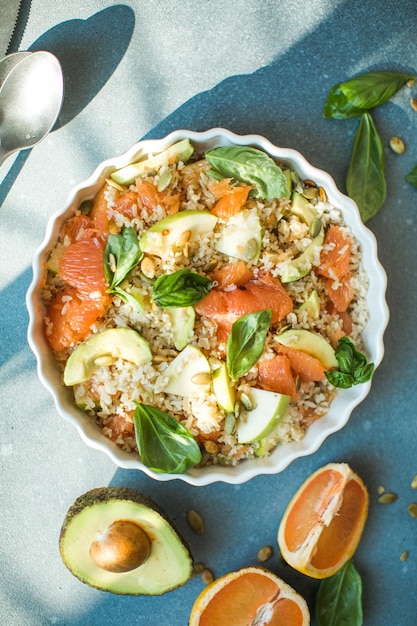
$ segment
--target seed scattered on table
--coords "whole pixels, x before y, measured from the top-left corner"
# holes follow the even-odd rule
[[[385,491],[385,487],[381,485],[377,487],[377,493],[380,495],[384,493]]]
[[[411,482],[411,488],[413,489],[417,489],[417,473],[413,478]]]
[[[400,558],[401,561],[406,561],[408,559],[409,553],[408,551],[405,551],[401,553]]]
[[[197,511],[193,510],[189,510],[187,514],[187,520],[189,525],[192,530],[198,534],[201,534],[204,530],[204,523],[203,519],[199,513]]]
[[[214,576],[210,569],[206,568],[202,571],[202,579],[204,583],[205,584],[207,585],[214,581]]]
[[[413,109],[417,111],[417,99],[416,97],[412,97],[410,100],[410,104]]]
[[[198,563],[194,563],[193,568],[193,574],[196,575],[202,574],[203,570],[204,572],[205,567],[204,563],[200,562],[196,562]]]
[[[388,492],[383,494],[378,498],[378,502],[381,504],[390,504],[396,501],[398,498],[397,494]]]
[[[404,153],[406,148],[405,145],[404,141],[400,138],[395,136],[390,139],[390,147],[394,153],[398,154],[402,154]]]
[[[417,503],[412,503],[408,505],[408,511],[410,515],[414,518],[417,518]]]
[[[264,546],[258,551],[257,556],[258,562],[262,563],[263,562],[267,561],[272,555],[273,551],[271,546],[267,545],[268,546]]]

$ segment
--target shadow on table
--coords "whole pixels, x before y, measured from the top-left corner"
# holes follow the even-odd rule
[[[377,0],[373,0],[366,6],[349,3],[349,12],[344,11],[347,3],[341,4],[312,31],[270,64],[249,75],[229,77],[209,91],[199,94],[185,103],[148,133],[146,137],[159,137],[177,128],[202,130],[215,126],[225,126],[238,133],[258,133],[267,135],[273,142],[298,149],[314,164],[330,171],[342,188],[346,169],[346,143],[351,142],[355,121],[338,124],[321,118],[321,108],[330,85],[348,77],[351,68],[356,67],[373,51],[374,58],[383,43],[380,33],[384,26],[380,21],[390,23],[393,37],[407,27],[395,6],[384,5],[384,11],[379,11]],[[74,598],[74,614],[58,616],[61,626],[131,624],[132,614],[136,625],[161,624],[157,616],[164,615],[167,606],[165,598],[121,598],[91,590],[86,603],[77,604],[79,584],[75,579],[73,585],[66,580],[67,588]],[[179,481],[166,483],[156,482],[139,473],[117,470],[110,484],[130,486],[142,489],[169,511],[181,511],[196,507],[206,498],[217,507],[232,507],[230,495],[247,494],[258,479],[251,481],[250,487],[234,486],[217,494],[216,484],[199,490]],[[64,40],[60,42],[58,30],[50,31],[50,47],[69,68],[68,80],[69,96],[60,123],[65,123],[80,110],[105,82],[106,72],[98,72],[95,90],[78,84],[86,80],[94,69],[93,59],[87,60],[87,69],[79,68],[80,74],[71,74],[74,59],[83,57],[76,41],[71,38],[72,29],[64,25],[60,26]],[[386,228],[377,216],[371,225],[376,231],[392,275],[392,297],[395,298],[405,280],[396,281],[406,260],[404,255],[411,244],[399,245],[400,231]],[[401,311],[394,308],[392,322],[386,336],[391,368],[395,371],[404,359],[404,355],[397,356],[395,349],[396,336],[412,326],[413,309],[403,305]],[[171,607],[179,607],[183,613],[169,616],[171,626],[185,623],[193,601],[199,592],[193,579],[187,586],[170,594]],[[17,295],[13,296],[14,285],[3,292],[2,311],[7,310],[8,298],[23,300],[23,289],[29,280],[26,272],[17,284]],[[389,391],[390,371],[385,366],[377,373],[381,396]],[[359,33],[358,24],[367,24],[366,16],[371,10],[370,4],[375,4],[373,28]],[[78,36],[88,37],[93,22],[79,22]],[[341,55],[332,55],[332,47],[349,50],[349,68]],[[115,22],[102,22],[104,36],[111,34],[113,42]],[[226,540],[233,531],[232,527],[219,536],[223,549],[232,549]],[[46,602],[43,607],[35,607],[48,623]],[[173,522],[186,532],[184,518],[178,518]],[[77,84],[81,91],[81,102],[76,102]],[[212,539],[211,545],[219,549],[219,543]],[[391,247],[397,251],[394,259],[390,253]],[[410,311],[406,320],[401,317],[406,310]],[[23,336],[18,337],[18,348],[23,342]],[[46,47],[47,33],[41,42]],[[309,461],[300,459],[300,467]],[[268,489],[275,484],[271,479]],[[298,580],[294,574],[294,587]],[[117,65],[117,55],[112,62]],[[11,355],[11,347],[5,358]],[[403,298],[409,297],[404,290]]]
[[[135,15],[131,7],[124,5],[115,5],[102,10],[85,20],[75,19],[60,23],[43,34],[29,47],[30,51],[46,50],[54,54],[61,63],[64,76],[64,99],[60,114],[52,132],[67,124],[81,112],[97,94],[111,77],[124,55],[130,43],[135,23]],[[0,207],[30,154],[30,149],[18,155],[0,187]],[[18,50],[30,8],[30,2],[24,2],[22,10],[22,14],[10,46],[9,52]]]

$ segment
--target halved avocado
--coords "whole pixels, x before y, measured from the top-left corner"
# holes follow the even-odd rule
[[[83,382],[89,379],[98,367],[112,365],[118,358],[122,358],[133,363],[138,366],[152,360],[152,354],[148,343],[136,330],[125,328],[115,328],[105,330],[92,336],[74,350],[67,361],[64,372],[64,385],[71,386]]]
[[[193,560],[188,547],[163,512],[152,500],[132,489],[123,487],[104,487],[91,490],[79,497],[69,509],[62,525],[59,542],[60,553],[66,567],[81,581],[93,587],[116,594],[147,595],[160,595],[186,583],[192,575]]]

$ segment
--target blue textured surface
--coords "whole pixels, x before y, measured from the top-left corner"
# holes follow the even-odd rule
[[[293,492],[312,471],[330,461],[346,461],[364,478],[372,500],[365,532],[354,559],[363,580],[364,623],[368,626],[414,626],[417,622],[417,521],[408,514],[407,505],[417,499],[409,484],[417,472],[416,343],[417,192],[403,177],[417,162],[417,112],[408,104],[417,87],[404,89],[373,115],[385,147],[388,196],[382,211],[368,223],[378,239],[380,258],[388,274],[388,302],[392,316],[385,338],[386,354],[366,401],[355,410],[346,428],[329,438],[315,455],[300,459],[281,474],[257,478],[239,487],[220,483],[198,489],[177,481],[158,483],[139,473],[117,470],[105,456],[85,446],[74,429],[59,418],[49,396],[37,379],[35,362],[26,342],[27,315],[23,299],[31,278],[31,256],[42,241],[48,216],[62,206],[71,187],[89,175],[101,160],[124,151],[139,137],[159,137],[176,128],[203,129],[220,125],[240,133],[259,132],[279,145],[299,149],[313,164],[330,172],[343,192],[356,121],[325,121],[321,111],[330,86],[369,69],[417,71],[417,6],[414,0],[350,2],[325,0],[287,1],[223,1],[130,2],[116,6],[104,1],[57,3],[33,0],[24,33],[21,24],[13,43],[23,49],[46,49],[57,53],[66,75],[66,98],[60,120],[53,133],[33,150],[10,158],[0,169],[1,273],[0,316],[0,450],[2,491],[0,521],[0,623],[6,625],[44,626],[52,624],[71,626],[119,625],[186,626],[193,601],[204,586],[199,576],[172,593],[156,598],[118,597],[91,589],[70,575],[60,560],[57,541],[66,510],[78,496],[91,488],[110,484],[134,486],[162,505],[190,545],[196,560],[204,562],[217,575],[255,563],[258,548],[270,543],[275,555],[265,564],[305,596],[313,615],[317,583],[281,564],[276,545],[278,522]],[[206,531],[197,537],[188,527],[184,516],[189,508],[198,509],[205,519]],[[379,485],[398,494],[398,500],[388,507],[377,503]],[[389,138],[394,135],[404,138],[408,149],[401,157],[388,149]],[[402,551],[409,551],[408,561],[400,561]]]

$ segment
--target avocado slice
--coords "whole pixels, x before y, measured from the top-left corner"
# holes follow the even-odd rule
[[[307,275],[311,270],[314,264],[318,251],[323,244],[324,238],[324,233],[322,229],[320,232],[311,242],[300,255],[294,258],[286,267],[280,278],[282,283],[287,283],[296,281]]]
[[[183,350],[189,342],[193,332],[195,319],[195,309],[191,306],[186,307],[180,307],[165,310],[171,320],[171,328],[173,335],[174,345],[177,350]]]
[[[294,191],[291,197],[291,213],[295,215],[301,219],[305,223],[310,227],[315,219],[317,218],[317,214],[312,207],[311,203],[301,194]]]
[[[147,159],[131,164],[112,173],[111,178],[120,185],[128,185],[134,182],[139,177],[154,175],[163,165],[177,163],[181,161],[185,163],[189,160],[193,153],[194,149],[189,139],[184,139],[172,145],[160,153]]]
[[[93,587],[116,594],[147,595],[161,595],[186,583],[192,575],[193,560],[188,548],[165,514],[152,500],[132,489],[123,487],[101,487],[89,491],[77,499],[67,512],[60,532],[59,547],[64,564],[81,581]]]
[[[261,440],[267,437],[277,426],[286,413],[290,400],[290,396],[254,387],[249,387],[246,392],[253,407],[253,410],[242,410],[240,414],[237,429],[237,436],[239,443],[250,443]]]
[[[198,396],[210,390],[211,378],[211,370],[210,365],[206,357],[198,347],[191,345],[187,345],[169,365],[163,372],[163,376],[169,380],[163,390],[164,392],[186,397]]]
[[[105,330],[92,336],[73,350],[67,362],[64,371],[64,385],[71,386],[86,381],[91,377],[98,367],[112,365],[117,359],[122,358],[133,363],[138,367],[152,360],[152,354],[148,342],[138,333],[132,329],[124,328],[114,328]]]
[[[318,319],[320,312],[320,304],[319,297],[317,292],[318,291],[314,289],[304,303],[300,306],[300,310],[304,311],[305,309],[307,312],[309,317],[313,319]]]
[[[289,347],[306,352],[308,354],[320,360],[324,367],[328,370],[339,367],[334,350],[330,344],[322,335],[303,329],[289,329],[276,335],[275,340],[280,343]]]
[[[208,211],[194,210],[184,210],[164,218],[149,228],[141,237],[139,243],[141,250],[146,253],[155,255],[164,258],[172,252],[180,243],[186,232],[188,235],[187,243],[196,241],[200,237],[213,231],[218,219]]]
[[[216,397],[216,400],[219,408],[228,413],[234,412],[236,397],[235,389],[233,385],[227,370],[227,366],[226,362],[222,362],[220,366],[214,370],[212,380],[213,391]]]
[[[257,264],[261,250],[262,234],[262,229],[260,220],[255,210],[243,209],[237,214],[229,218],[222,230],[219,238],[216,242],[214,247],[218,251],[230,257]]]

